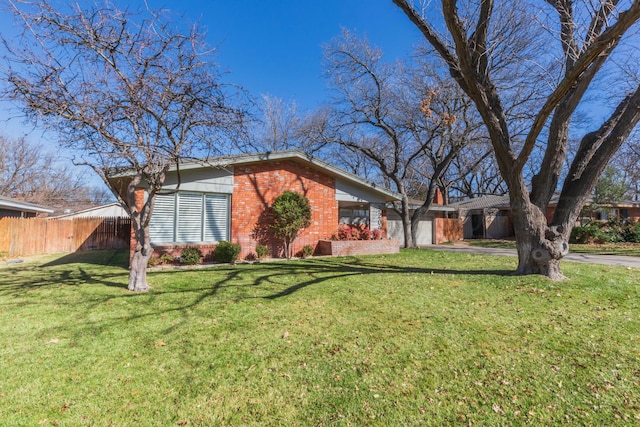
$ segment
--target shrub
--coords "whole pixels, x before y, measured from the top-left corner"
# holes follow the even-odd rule
[[[147,263],[147,267],[151,267],[155,266],[160,265],[170,264],[174,262],[174,257],[168,253],[164,253],[159,257],[151,257],[149,258]]]
[[[236,261],[241,251],[240,245],[236,243],[232,243],[224,241],[221,241],[216,247],[214,251],[215,260],[221,263],[228,263]]]
[[[195,247],[187,247],[182,250],[181,255],[182,263],[186,265],[194,265],[199,263],[203,255],[199,248]]]
[[[382,238],[382,231],[378,229],[372,231],[366,224],[354,225],[344,224],[340,224],[336,234],[332,235],[332,240],[378,240]]]
[[[276,236],[282,239],[286,258],[290,259],[292,244],[301,230],[310,226],[311,222],[311,210],[309,200],[303,195],[299,193],[288,191],[284,191],[281,195],[276,198],[272,204],[273,220],[271,227]]]
[[[263,259],[267,257],[268,255],[269,250],[267,246],[261,244],[257,244],[259,245],[256,245],[256,255],[258,259]]]
[[[624,232],[624,240],[627,242],[640,243],[640,222],[629,221],[626,225]]]
[[[314,249],[311,245],[306,245],[302,248],[302,252],[304,259],[313,255]]]

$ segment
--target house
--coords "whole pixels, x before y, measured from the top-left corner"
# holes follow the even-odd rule
[[[28,218],[40,216],[45,216],[54,212],[54,210],[52,209],[6,197],[0,195],[0,217],[19,217]]]
[[[487,195],[454,203],[450,205],[458,210],[458,214],[463,224],[463,235],[465,239],[501,239],[514,236],[509,197],[507,193],[506,195]]]
[[[51,218],[60,219],[87,218],[89,217],[96,218],[129,218],[129,216],[125,209],[121,206],[119,202],[115,202],[107,204],[93,207],[73,212],[65,213]]]
[[[336,233],[339,223],[366,224],[372,229],[380,229],[385,237],[393,237],[393,233],[389,233],[386,204],[399,201],[399,196],[394,192],[341,169],[329,163],[296,150],[222,157],[203,161],[182,162],[178,170],[174,168],[168,173],[162,192],[157,195],[154,212],[150,224],[150,239],[156,253],[168,252],[177,256],[183,247],[197,245],[207,258],[219,241],[230,241],[241,245],[241,259],[253,257],[257,243],[269,246],[271,256],[281,256],[282,249],[279,241],[269,236],[268,224],[270,220],[269,208],[276,197],[286,190],[302,193],[309,199],[312,212],[311,226],[302,231],[294,243],[294,253],[298,252],[306,245],[316,246],[319,240],[329,238]],[[112,179],[112,184],[122,192],[126,188],[127,178],[121,177]],[[145,189],[141,186],[136,196],[141,206],[145,197]]]
[[[449,216],[457,212],[456,208],[444,205],[442,192],[438,188],[428,212],[424,213],[420,218],[416,235],[416,246],[424,246],[462,239],[462,232],[454,226],[453,233],[450,229],[453,222],[457,225],[458,221],[447,221]],[[400,202],[393,202],[387,206],[387,232],[390,237],[397,239],[404,245],[404,233],[402,221],[400,213]],[[411,216],[425,201],[411,199],[409,202],[410,212]]]
[[[451,204],[450,207],[457,208],[459,217],[463,223],[463,233],[465,239],[481,238],[486,239],[498,239],[509,238],[515,235],[511,218],[509,195],[487,195]],[[640,202],[628,200],[603,206],[595,207],[591,197],[585,204],[577,224],[582,224],[592,220],[627,219],[640,220]],[[559,194],[557,193],[552,196],[545,214],[548,222],[551,222],[559,199]]]

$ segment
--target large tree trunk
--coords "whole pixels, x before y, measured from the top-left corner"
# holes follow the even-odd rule
[[[521,275],[538,274],[546,276],[553,280],[557,281],[565,279],[560,269],[560,260],[569,253],[569,245],[564,227],[549,227],[544,212],[529,200],[529,195],[526,191],[516,192],[510,192],[512,211],[512,218],[515,231],[518,256],[518,267],[516,273]]]

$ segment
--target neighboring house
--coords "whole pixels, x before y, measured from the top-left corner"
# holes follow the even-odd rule
[[[438,188],[428,212],[422,215],[419,221],[416,239],[416,245],[423,246],[440,243],[451,240],[458,240],[450,237],[450,233],[445,231],[446,225],[441,221],[458,210],[453,207],[443,205],[443,196]],[[400,202],[395,202],[387,207],[387,232],[390,237],[398,239],[404,246],[404,234],[402,221],[400,213]],[[425,201],[420,200],[410,200],[410,214],[413,215],[414,211],[420,207]],[[463,235],[459,235],[460,240]]]
[[[459,217],[463,223],[463,235],[465,239],[499,239],[514,236],[509,198],[508,194],[506,195],[487,195],[451,204],[450,206],[457,209]]]
[[[52,209],[6,197],[0,195],[0,217],[19,217],[28,218],[40,216],[47,216],[55,211]]]
[[[129,218],[129,216],[124,208],[120,205],[119,201],[107,204],[93,207],[74,212],[66,213],[51,218],[60,219],[67,219],[93,217],[94,218]]]
[[[294,254],[307,244],[316,247],[318,240],[331,238],[340,223],[367,224],[372,229],[380,229],[388,236],[386,204],[398,201],[399,197],[396,193],[341,169],[331,164],[298,151],[275,152],[215,158],[208,161],[180,163],[179,172],[174,168],[169,172],[161,193],[156,197],[155,210],[150,223],[150,239],[155,251],[177,254],[186,246],[198,246],[207,257],[221,240],[239,243],[242,250],[240,259],[253,256],[257,243],[269,246],[271,256],[282,256],[281,243],[270,235],[268,226],[271,219],[269,209],[275,198],[287,190],[302,193],[309,199],[312,212],[311,226],[301,232],[294,244]],[[114,179],[112,183],[123,192],[126,187],[126,179]],[[137,197],[141,206],[145,196],[145,188],[139,188]]]
[[[509,194],[503,195],[488,195],[451,204],[450,206],[458,209],[459,217],[463,221],[464,239],[480,238],[489,239],[499,239],[513,237],[514,233],[509,198]],[[588,220],[629,219],[640,220],[640,202],[634,201],[624,201],[604,206],[594,207],[592,198],[586,202],[577,224],[583,224]],[[554,194],[549,203],[546,214],[547,221],[551,223],[560,194]]]

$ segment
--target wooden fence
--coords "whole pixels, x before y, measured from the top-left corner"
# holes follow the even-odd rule
[[[447,218],[435,218],[436,224],[436,239],[435,243],[438,244],[445,242],[463,240],[463,224],[461,220],[457,218],[453,219]]]
[[[28,218],[0,218],[0,252],[10,256],[24,256],[40,254],[65,253],[98,249],[127,248],[130,243],[130,232],[131,222],[129,218],[111,217],[113,218],[85,218],[63,219]]]

